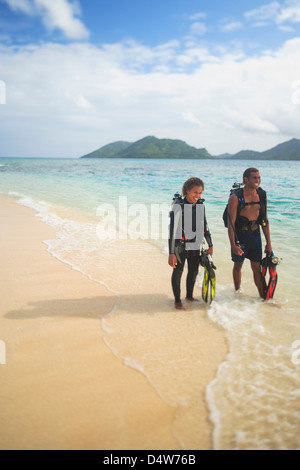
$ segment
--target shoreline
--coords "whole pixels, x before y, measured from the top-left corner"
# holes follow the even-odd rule
[[[6,344],[6,365],[0,365],[2,429],[0,439],[1,450],[33,449],[162,450],[183,450],[174,436],[174,425],[181,430],[188,414],[182,414],[182,408],[168,403],[162,399],[145,374],[123,359],[131,340],[127,338],[122,339],[123,352],[113,355],[114,342],[120,337],[109,334],[100,325],[112,321],[117,327],[122,319],[134,315],[148,326],[150,321],[165,317],[152,314],[157,310],[160,314],[163,301],[163,314],[176,318],[170,303],[171,295],[169,284],[170,271],[166,268],[169,297],[165,295],[165,285],[153,280],[141,267],[141,272],[136,273],[136,266],[132,265],[126,278],[115,276],[113,288],[121,293],[116,307],[116,296],[102,285],[90,279],[51,255],[43,241],[55,237],[55,231],[34,216],[34,210],[20,205],[7,196],[0,195],[0,207],[3,226],[1,233],[1,273],[2,301],[0,309],[0,339]],[[218,337],[218,354],[214,354],[216,345],[201,344],[205,371],[197,392],[201,397],[199,434],[197,440],[199,449],[212,449],[212,428],[204,396],[206,387],[214,375],[219,364],[226,356],[225,334],[203,314],[200,325],[210,338]],[[196,449],[187,429],[183,429],[187,449]],[[165,257],[157,254],[156,263],[164,269]],[[118,261],[117,257],[111,261],[112,274]],[[207,363],[213,350],[214,359]],[[194,319],[191,311],[191,326]],[[157,296],[153,301],[153,291]]]

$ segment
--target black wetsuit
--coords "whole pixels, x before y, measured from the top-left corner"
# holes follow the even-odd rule
[[[182,217],[182,225],[181,229],[182,235],[181,239],[174,237],[176,236],[174,224],[174,209],[170,213],[169,247],[169,254],[176,254],[177,258],[177,265],[173,270],[171,282],[176,304],[181,301],[181,288],[180,286],[185,262],[187,259],[188,271],[186,282],[186,298],[193,298],[193,292],[196,279],[199,269],[199,259],[200,249],[189,249],[185,240],[184,225],[184,217]],[[204,232],[195,236],[199,238],[199,246],[202,242],[204,236],[209,246],[212,246],[212,242],[206,219],[204,206],[203,205],[204,213]],[[196,207],[200,202],[192,205],[192,231],[196,233],[197,222],[196,217],[197,212]],[[190,204],[185,198],[181,201],[182,213],[183,211],[184,204]]]

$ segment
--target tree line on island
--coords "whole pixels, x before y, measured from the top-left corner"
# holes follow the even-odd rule
[[[204,148],[198,149],[187,144],[184,141],[176,139],[159,139],[152,136],[148,136],[133,143],[124,141],[119,141],[108,144],[92,152],[79,158],[142,158],[165,159],[221,159],[250,160],[300,160],[300,140],[295,138],[280,144],[275,147],[265,151],[261,152],[249,150],[243,150],[235,154],[224,154],[217,156],[213,156]]]

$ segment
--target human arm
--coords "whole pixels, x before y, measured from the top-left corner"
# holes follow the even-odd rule
[[[208,254],[212,256],[213,254],[213,244],[211,235],[210,231],[208,227],[206,216],[205,212],[204,215],[204,237],[209,247],[207,251]]]
[[[175,216],[174,211],[175,210],[171,210],[169,215],[170,215],[169,236],[168,244],[169,250],[168,264],[174,269],[177,265],[177,258],[175,254]],[[174,205],[173,208],[174,209]]]
[[[238,246],[238,241],[236,236],[235,227],[234,229],[237,215],[238,205],[238,197],[234,194],[229,198],[228,205],[228,235],[233,253],[239,256],[243,256],[243,251],[239,245]]]
[[[271,253],[272,251],[272,247],[270,233],[269,223],[267,213],[267,198],[266,196],[264,210],[261,224],[263,233],[264,233],[265,239],[266,240],[265,253]]]
[[[272,248],[270,233],[270,229],[268,224],[266,227],[262,226],[262,230],[264,234],[266,242],[265,251],[265,253],[271,253],[273,251]]]

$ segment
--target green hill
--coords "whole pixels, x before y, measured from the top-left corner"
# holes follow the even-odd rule
[[[300,140],[294,138],[289,141],[282,143],[271,149],[267,150],[263,152],[259,152],[248,150],[241,151],[235,154],[230,157],[231,159],[244,160],[300,160]]]
[[[206,159],[213,158],[207,151],[206,149],[197,149],[194,147],[190,146],[183,141],[174,139],[159,139],[155,137],[149,136],[132,143],[121,141],[109,144],[89,154],[85,155],[80,158],[144,158],[177,159]]]
[[[300,160],[300,140],[295,138],[280,144],[273,148],[262,152],[247,150],[241,151],[233,155],[227,154],[223,154],[216,157],[211,155],[205,148],[198,149],[187,144],[184,141],[175,139],[159,139],[150,135],[133,143],[124,141],[118,141],[104,146],[80,158],[136,158],[175,159],[221,159],[250,160]]]
[[[81,157],[79,158],[106,158],[115,157],[118,153],[128,149],[126,148],[132,144],[130,142],[122,141],[116,141],[118,142],[111,143],[104,146],[88,154]]]

